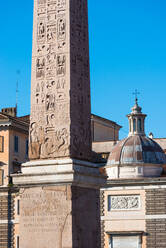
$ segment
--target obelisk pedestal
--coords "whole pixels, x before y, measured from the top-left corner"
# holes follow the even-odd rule
[[[91,126],[90,87],[89,64],[89,52],[87,0],[34,0],[34,16],[33,39],[32,64],[31,103],[31,113],[29,147],[29,152],[30,162],[23,164],[21,174],[13,175],[13,181],[14,185],[20,187],[20,248],[89,248],[100,247],[100,213],[99,190],[100,186],[105,182],[105,177],[100,174],[98,165],[91,162]]]
[[[104,182],[105,178],[100,175],[98,167],[94,164],[83,161],[68,159],[64,159],[62,160],[48,160],[30,162],[23,165],[22,173],[14,176],[14,184],[20,187],[20,242],[20,247],[23,248],[71,248],[75,247],[92,248],[96,247],[100,248],[100,210],[99,187]]]

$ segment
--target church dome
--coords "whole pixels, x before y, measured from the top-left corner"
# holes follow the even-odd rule
[[[135,135],[134,136],[130,136],[127,138],[119,142],[114,148],[110,154],[109,158],[108,159],[108,164],[111,165],[119,164],[123,165],[128,164],[128,165],[133,164],[153,164],[157,165],[166,164],[166,157],[163,150],[162,149],[155,141],[145,136]]]
[[[110,154],[105,168],[109,179],[116,178],[127,178],[150,177],[159,177],[163,170],[164,165],[166,165],[166,156],[164,152],[160,146],[152,139],[146,137],[145,133],[145,129],[144,127],[146,115],[142,113],[142,108],[138,104],[138,99],[136,98],[134,107],[132,108],[132,112],[127,116],[129,120],[129,133],[128,137],[118,143],[113,149]]]

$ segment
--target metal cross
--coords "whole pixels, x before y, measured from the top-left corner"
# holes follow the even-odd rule
[[[135,95],[135,100],[137,103],[138,99],[138,95],[140,94],[136,88],[135,92],[133,92],[133,95]]]

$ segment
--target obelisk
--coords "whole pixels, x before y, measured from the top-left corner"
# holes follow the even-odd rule
[[[89,159],[91,148],[90,119],[91,110],[90,103],[90,88],[89,65],[88,23],[87,0],[34,0],[34,17],[32,63],[31,112],[30,137],[30,159],[51,159],[67,157],[82,159]]]
[[[90,119],[91,115],[90,96],[89,53],[88,20],[87,0],[34,0],[34,15],[33,38],[32,65],[31,100],[31,109],[29,151],[30,162],[26,163],[22,165],[22,173],[17,175],[13,175],[13,182],[15,186],[20,187],[20,248],[100,248],[100,215],[99,192],[100,185],[104,183],[105,177],[100,174],[98,165],[91,162],[91,131]]]

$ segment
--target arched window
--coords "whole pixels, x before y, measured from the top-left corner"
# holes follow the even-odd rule
[[[136,119],[134,119],[133,122],[133,130],[135,133],[136,129]]]
[[[130,126],[129,124],[130,132],[132,132],[132,127],[131,129],[132,125],[132,122],[130,118],[129,122]]]
[[[141,133],[142,129],[142,124],[141,119],[138,119],[138,131],[140,131]]]

